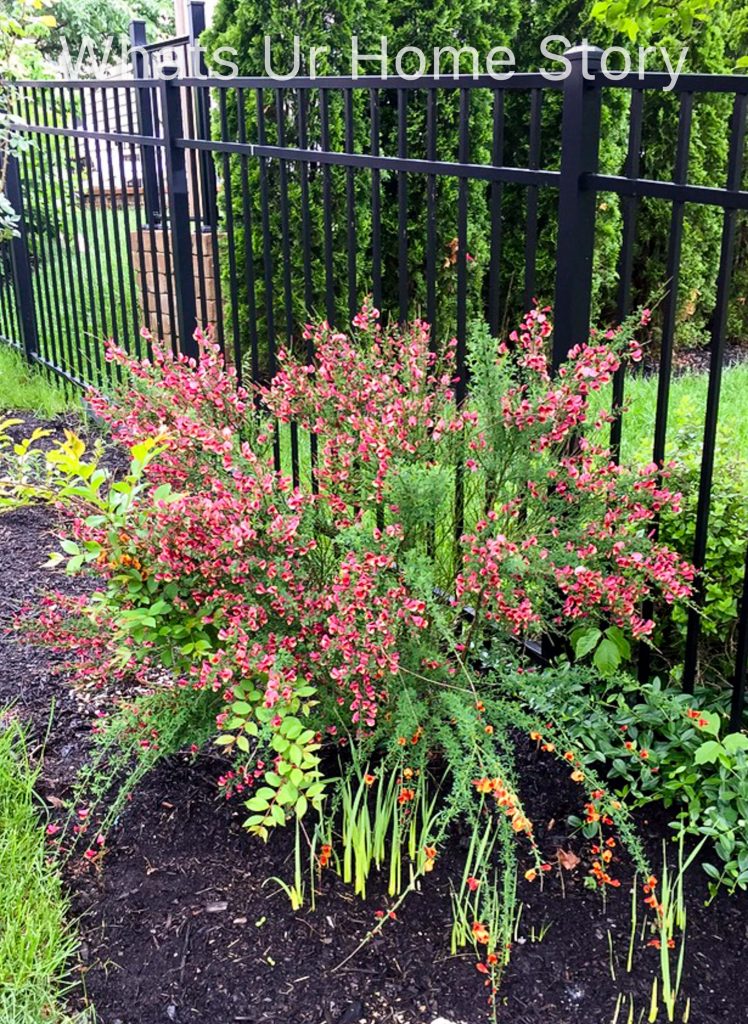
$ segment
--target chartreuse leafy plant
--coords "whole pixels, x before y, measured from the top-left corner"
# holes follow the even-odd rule
[[[311,367],[281,350],[277,375],[254,401],[224,365],[218,347],[199,335],[200,365],[153,349],[153,361],[135,361],[113,346],[107,354],[124,369],[128,387],[112,396],[92,394],[88,400],[132,459],[129,472],[118,481],[71,439],[47,459],[49,486],[71,515],[52,563],[94,576],[99,586],[89,599],[48,598],[30,634],[67,652],[79,686],[132,686],[132,693],[101,723],[100,756],[86,782],[98,800],[118,767],[135,758],[135,779],[158,757],[213,739],[232,761],[218,782],[227,796],[239,793],[247,806],[246,828],[260,837],[289,821],[299,822],[318,853],[318,868],[337,866],[363,896],[372,866],[387,871],[394,907],[428,874],[458,822],[474,835],[471,879],[455,893],[456,922],[478,914],[470,929],[492,992],[504,960],[501,932],[510,932],[507,903],[521,850],[529,880],[544,871],[529,810],[523,807],[512,736],[518,728],[534,736],[543,754],[562,757],[584,792],[585,820],[608,834],[615,824],[644,872],[645,860],[622,805],[582,760],[583,748],[546,724],[554,718],[534,715],[516,684],[526,641],[551,633],[563,648],[573,630],[588,630],[588,654],[610,660],[609,641],[625,660],[631,638],[646,642],[655,625],[639,613],[647,598],[671,604],[689,598],[694,569],[651,534],[653,516],[680,503],[655,466],[617,466],[600,440],[608,414],[589,415],[590,396],[607,385],[623,360],[640,358],[636,320],[576,347],[555,376],[545,352],[551,328],[546,312],[534,309],[504,343],[476,324],[469,339],[470,396],[460,407],[454,399],[455,344],[436,355],[424,322],[387,332],[367,304],[346,333],[310,326]],[[313,488],[300,488],[273,466],[275,439],[290,421],[317,437]],[[594,885],[616,884],[611,855],[592,860]],[[87,851],[97,859],[104,838]]]

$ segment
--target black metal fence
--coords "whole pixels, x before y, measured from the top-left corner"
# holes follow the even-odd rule
[[[174,68],[175,77],[149,78],[144,58],[136,58],[134,79],[15,83],[16,110],[33,145],[10,166],[8,197],[23,214],[23,229],[0,260],[0,338],[73,383],[103,383],[102,338],[111,337],[136,354],[143,348],[142,324],[189,355],[195,353],[194,325],[212,323],[229,360],[255,381],[274,373],[277,345],[298,344],[303,322],[316,316],[341,324],[355,312],[365,292],[393,320],[422,314],[438,336],[456,335],[461,389],[465,388],[465,337],[470,318],[481,315],[496,333],[538,294],[554,305],[554,361],[587,335],[594,292],[597,211],[603,200],[620,203],[617,290],[608,313],[618,320],[647,295],[635,295],[635,242],[641,202],[648,198],[667,205],[669,217],[652,456],[660,464],[666,457],[668,410],[677,324],[679,272],[687,209],[692,204],[721,210],[722,230],[710,343],[709,379],[693,559],[699,569],[705,562],[728,309],[730,301],[738,216],[748,208],[743,165],[748,76],[681,75],[670,93],[667,74],[625,75],[613,81],[600,75],[596,51],[571,50],[572,74],[555,83],[534,72],[499,81],[488,76],[445,78],[204,78],[201,70]],[[706,98],[718,97],[730,142],[723,179],[710,186],[688,183],[693,109]],[[672,175],[665,181],[642,176],[644,105],[664,101],[679,120]],[[621,167],[600,167],[600,143],[604,106],[624,96],[628,110],[628,144]],[[748,557],[733,682],[733,725],[741,721],[748,659]],[[703,588],[689,617],[682,682],[690,692],[696,678]],[[299,437],[292,431],[288,467],[296,479],[303,470]],[[622,372],[613,385],[613,404],[620,407],[626,390]],[[619,450],[625,414],[612,429],[612,448]],[[507,236],[508,211],[521,227],[521,239]],[[555,252],[551,270],[538,264],[539,252]],[[187,47],[200,30],[197,22],[189,35],[173,42]],[[136,25],[132,42],[145,44]]]

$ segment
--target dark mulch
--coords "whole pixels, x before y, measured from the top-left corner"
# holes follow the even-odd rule
[[[74,1002],[92,1001],[100,1024],[228,1024],[240,1021],[285,1024],[353,1024],[357,1021],[429,1024],[437,1017],[472,1024],[489,1019],[474,956],[449,957],[449,880],[461,873],[459,840],[439,858],[422,891],[413,894],[379,936],[336,971],[375,920],[374,911],[389,905],[376,885],[365,904],[326,872],[315,910],[293,913],[271,876],[293,877],[291,834],[279,833],[265,846],[242,833],[240,806],[217,801],[214,781],[221,763],[208,755],[194,761],[178,758],[158,768],[139,790],[109,841],[110,850],[101,868],[77,865],[68,872],[76,911],[80,916],[82,989]],[[501,991],[498,1021],[519,1024],[610,1024],[619,992],[635,994],[635,1021],[648,1004],[658,953],[638,942],[633,974],[625,973],[630,915],[630,871],[625,861],[614,866],[624,883],[606,902],[584,887],[586,848],[568,833],[565,816],[579,809],[579,790],[556,763],[521,745],[525,798],[532,812],[546,856],[551,860],[559,848],[576,851],[582,859],[575,869],[546,876],[544,890],[522,881],[519,895],[525,904],[514,954]],[[688,937],[684,990],[692,998],[691,1024],[745,1021],[748,977],[744,967],[748,928],[748,899],[720,897],[705,909],[706,884],[698,868],[689,876]],[[40,738],[47,732],[43,794],[64,799],[88,745],[87,712],[57,675],[49,653],[18,645],[13,637],[0,634],[0,705],[12,701]],[[27,508],[0,517],[0,615],[5,621],[43,587],[72,585],[66,578],[40,568],[50,547],[53,516],[47,508]],[[666,816],[658,813],[639,821],[657,864],[661,837],[668,835]],[[608,932],[613,940],[615,981],[611,976]],[[542,941],[532,942],[532,927],[547,929]]]

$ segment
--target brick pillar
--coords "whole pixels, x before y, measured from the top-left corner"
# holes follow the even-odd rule
[[[171,320],[167,271],[169,264],[165,250],[165,230],[144,228],[130,233],[130,249],[140,300],[141,319],[146,327],[169,348],[176,343],[176,326]],[[219,314],[215,285],[216,265],[212,233],[202,233],[199,241],[202,255],[198,255],[197,236],[192,237],[193,266],[198,324],[203,327],[217,324]],[[173,244],[169,231],[168,248],[172,258],[171,266],[173,272]],[[146,323],[144,295],[147,291],[148,318]],[[176,294],[172,277],[171,291]],[[159,311],[161,326],[159,331]]]

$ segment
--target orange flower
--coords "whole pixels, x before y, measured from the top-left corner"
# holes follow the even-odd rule
[[[403,771],[403,775],[405,779],[411,779],[414,773],[412,768],[406,767]]]
[[[366,786],[371,786],[376,780],[374,775],[368,773],[364,775],[363,780]]]
[[[413,800],[415,795],[414,789],[403,788],[400,793],[398,797],[398,803],[403,804],[407,803]]]
[[[332,847],[327,844],[322,845],[319,860],[320,867],[322,868],[326,867],[330,859],[332,851]]]
[[[525,831],[529,833],[532,831],[532,826],[528,819],[518,812],[516,812],[511,824],[512,824],[512,829],[516,832]]]
[[[579,769],[575,769],[570,776],[572,780],[579,783],[583,781],[585,777],[583,772]]]
[[[527,881],[532,882],[537,878],[537,869],[530,869],[526,871],[524,876]]]
[[[480,881],[473,876],[469,876],[466,881],[466,884],[470,892],[474,892],[480,887]]]
[[[569,762],[573,762],[574,760],[574,753],[570,751],[566,751],[563,756],[565,760]]]
[[[475,709],[480,712],[484,711],[485,710],[485,706],[482,701],[478,700],[475,704]]]
[[[533,741],[540,741],[542,738],[541,732],[533,731],[530,734],[530,739]]]
[[[493,785],[491,780],[485,777],[478,780],[474,780],[473,783],[479,793],[484,794],[490,793],[493,789]]]
[[[407,744],[407,740],[405,737],[402,736],[397,739],[398,745],[403,746]]]
[[[484,730],[487,735],[492,735],[494,732],[494,727],[490,724],[485,726],[485,730]]]
[[[545,752],[553,752],[555,749],[555,744],[551,743],[544,743],[541,749]]]
[[[475,941],[482,944],[488,944],[490,938],[490,934],[486,927],[480,922],[475,921],[472,926],[472,931]]]

